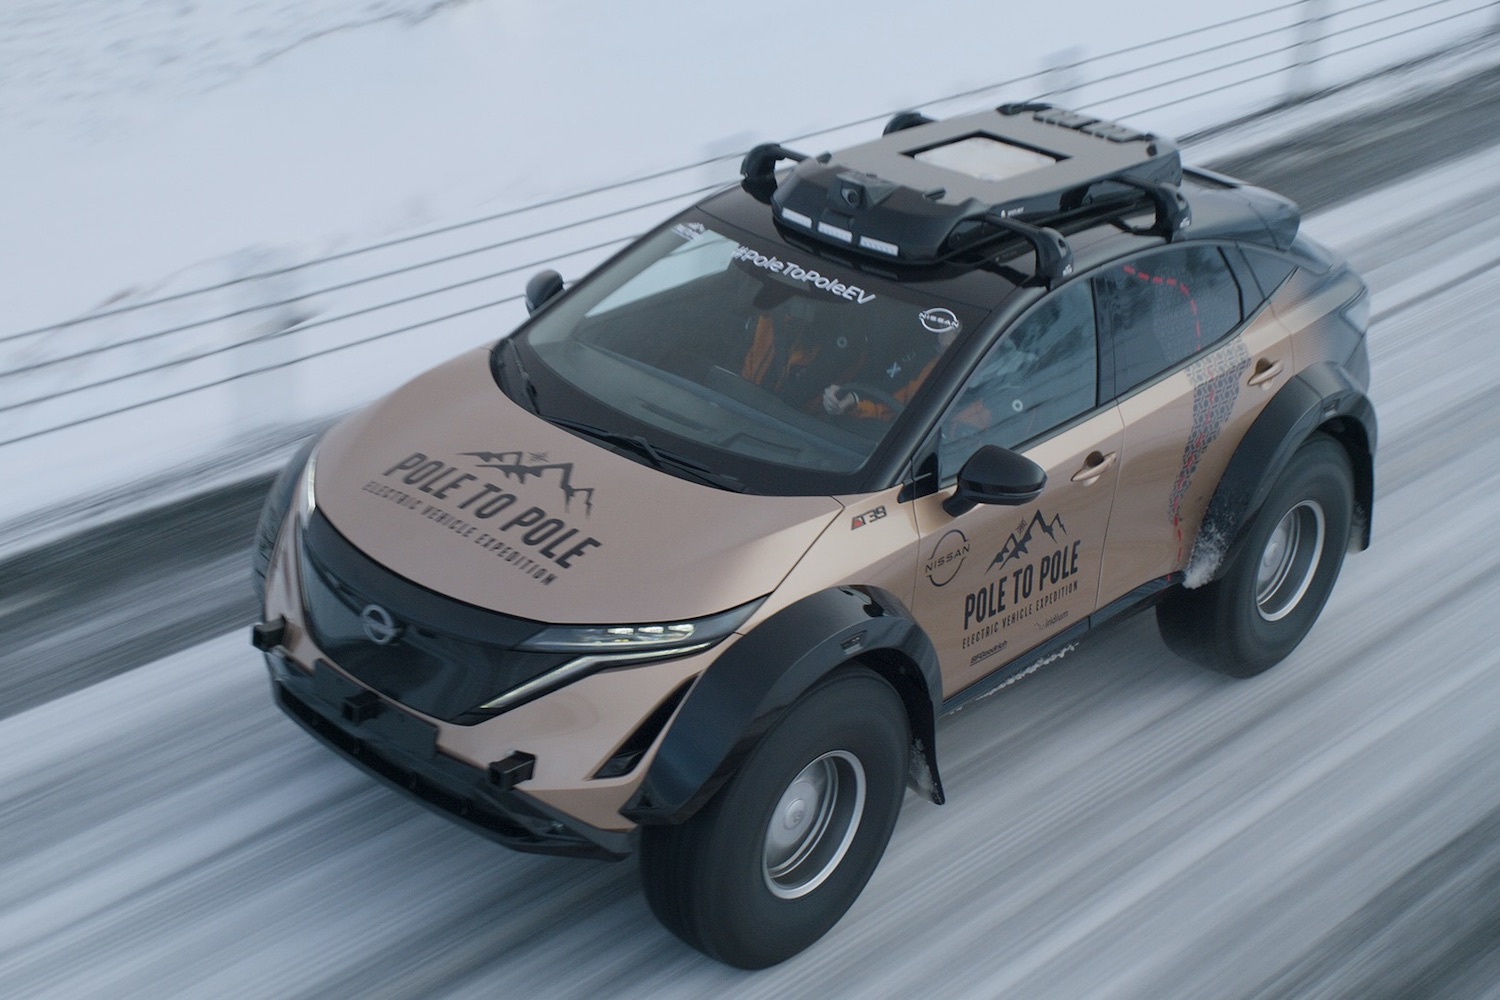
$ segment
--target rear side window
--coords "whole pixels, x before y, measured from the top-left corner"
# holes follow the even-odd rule
[[[1295,265],[1279,256],[1249,247],[1244,247],[1243,252],[1261,292],[1261,299],[1269,298],[1291,274],[1295,269]]]
[[[1114,394],[1125,393],[1205,350],[1238,326],[1242,319],[1240,288],[1220,250],[1211,246],[1171,247],[1107,267],[1093,278],[1101,343],[1113,354]]]

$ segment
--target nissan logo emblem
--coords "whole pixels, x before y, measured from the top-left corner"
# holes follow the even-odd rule
[[[919,314],[920,322],[927,331],[936,334],[955,332],[961,329],[961,324],[958,318],[951,310],[944,308],[930,308]]]
[[[363,609],[360,618],[364,633],[371,642],[380,645],[388,645],[397,639],[402,631],[388,611],[377,604],[370,604]]]

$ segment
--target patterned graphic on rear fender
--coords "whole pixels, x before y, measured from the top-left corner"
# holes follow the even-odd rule
[[[1241,340],[1237,338],[1224,348],[1190,365],[1186,372],[1194,387],[1192,425],[1184,452],[1180,470],[1174,482],[1169,499],[1169,511],[1177,543],[1177,563],[1182,563],[1185,548],[1181,525],[1181,508],[1192,479],[1202,456],[1219,434],[1231,415],[1240,390],[1240,376],[1250,364],[1250,353]]]

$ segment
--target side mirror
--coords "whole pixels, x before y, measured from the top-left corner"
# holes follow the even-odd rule
[[[955,518],[979,504],[1016,506],[1035,500],[1044,489],[1047,479],[1045,470],[1020,454],[994,445],[987,445],[975,452],[959,472],[956,494],[944,501],[944,511]]]
[[[525,302],[529,314],[536,312],[563,291],[564,283],[560,274],[554,270],[549,269],[538,272],[530,278],[525,287]]]

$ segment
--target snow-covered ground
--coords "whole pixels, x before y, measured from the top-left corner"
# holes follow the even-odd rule
[[[918,6],[896,0],[759,9],[658,0],[619,5],[585,0],[72,0],[10,0],[0,12],[0,462],[13,471],[0,510],[0,551],[36,543],[142,497],[134,485],[169,468],[176,474],[146,495],[157,498],[273,464],[290,431],[360,404],[441,358],[506,331],[523,315],[514,295],[543,260],[572,277],[706,186],[732,178],[739,152],[758,140],[795,138],[817,149],[870,135],[889,111],[920,105],[939,115],[1041,94],[1168,133],[1186,133],[1304,89],[1328,86],[1402,59],[1473,42],[1500,21],[1499,7],[1479,0],[1304,0],[1290,3],[1076,0],[1061,14],[1048,7],[954,0]],[[1387,92],[1418,86],[1447,67],[1392,78]],[[579,199],[567,196],[655,173],[664,176]],[[1316,38],[1297,23],[1321,12]]]

